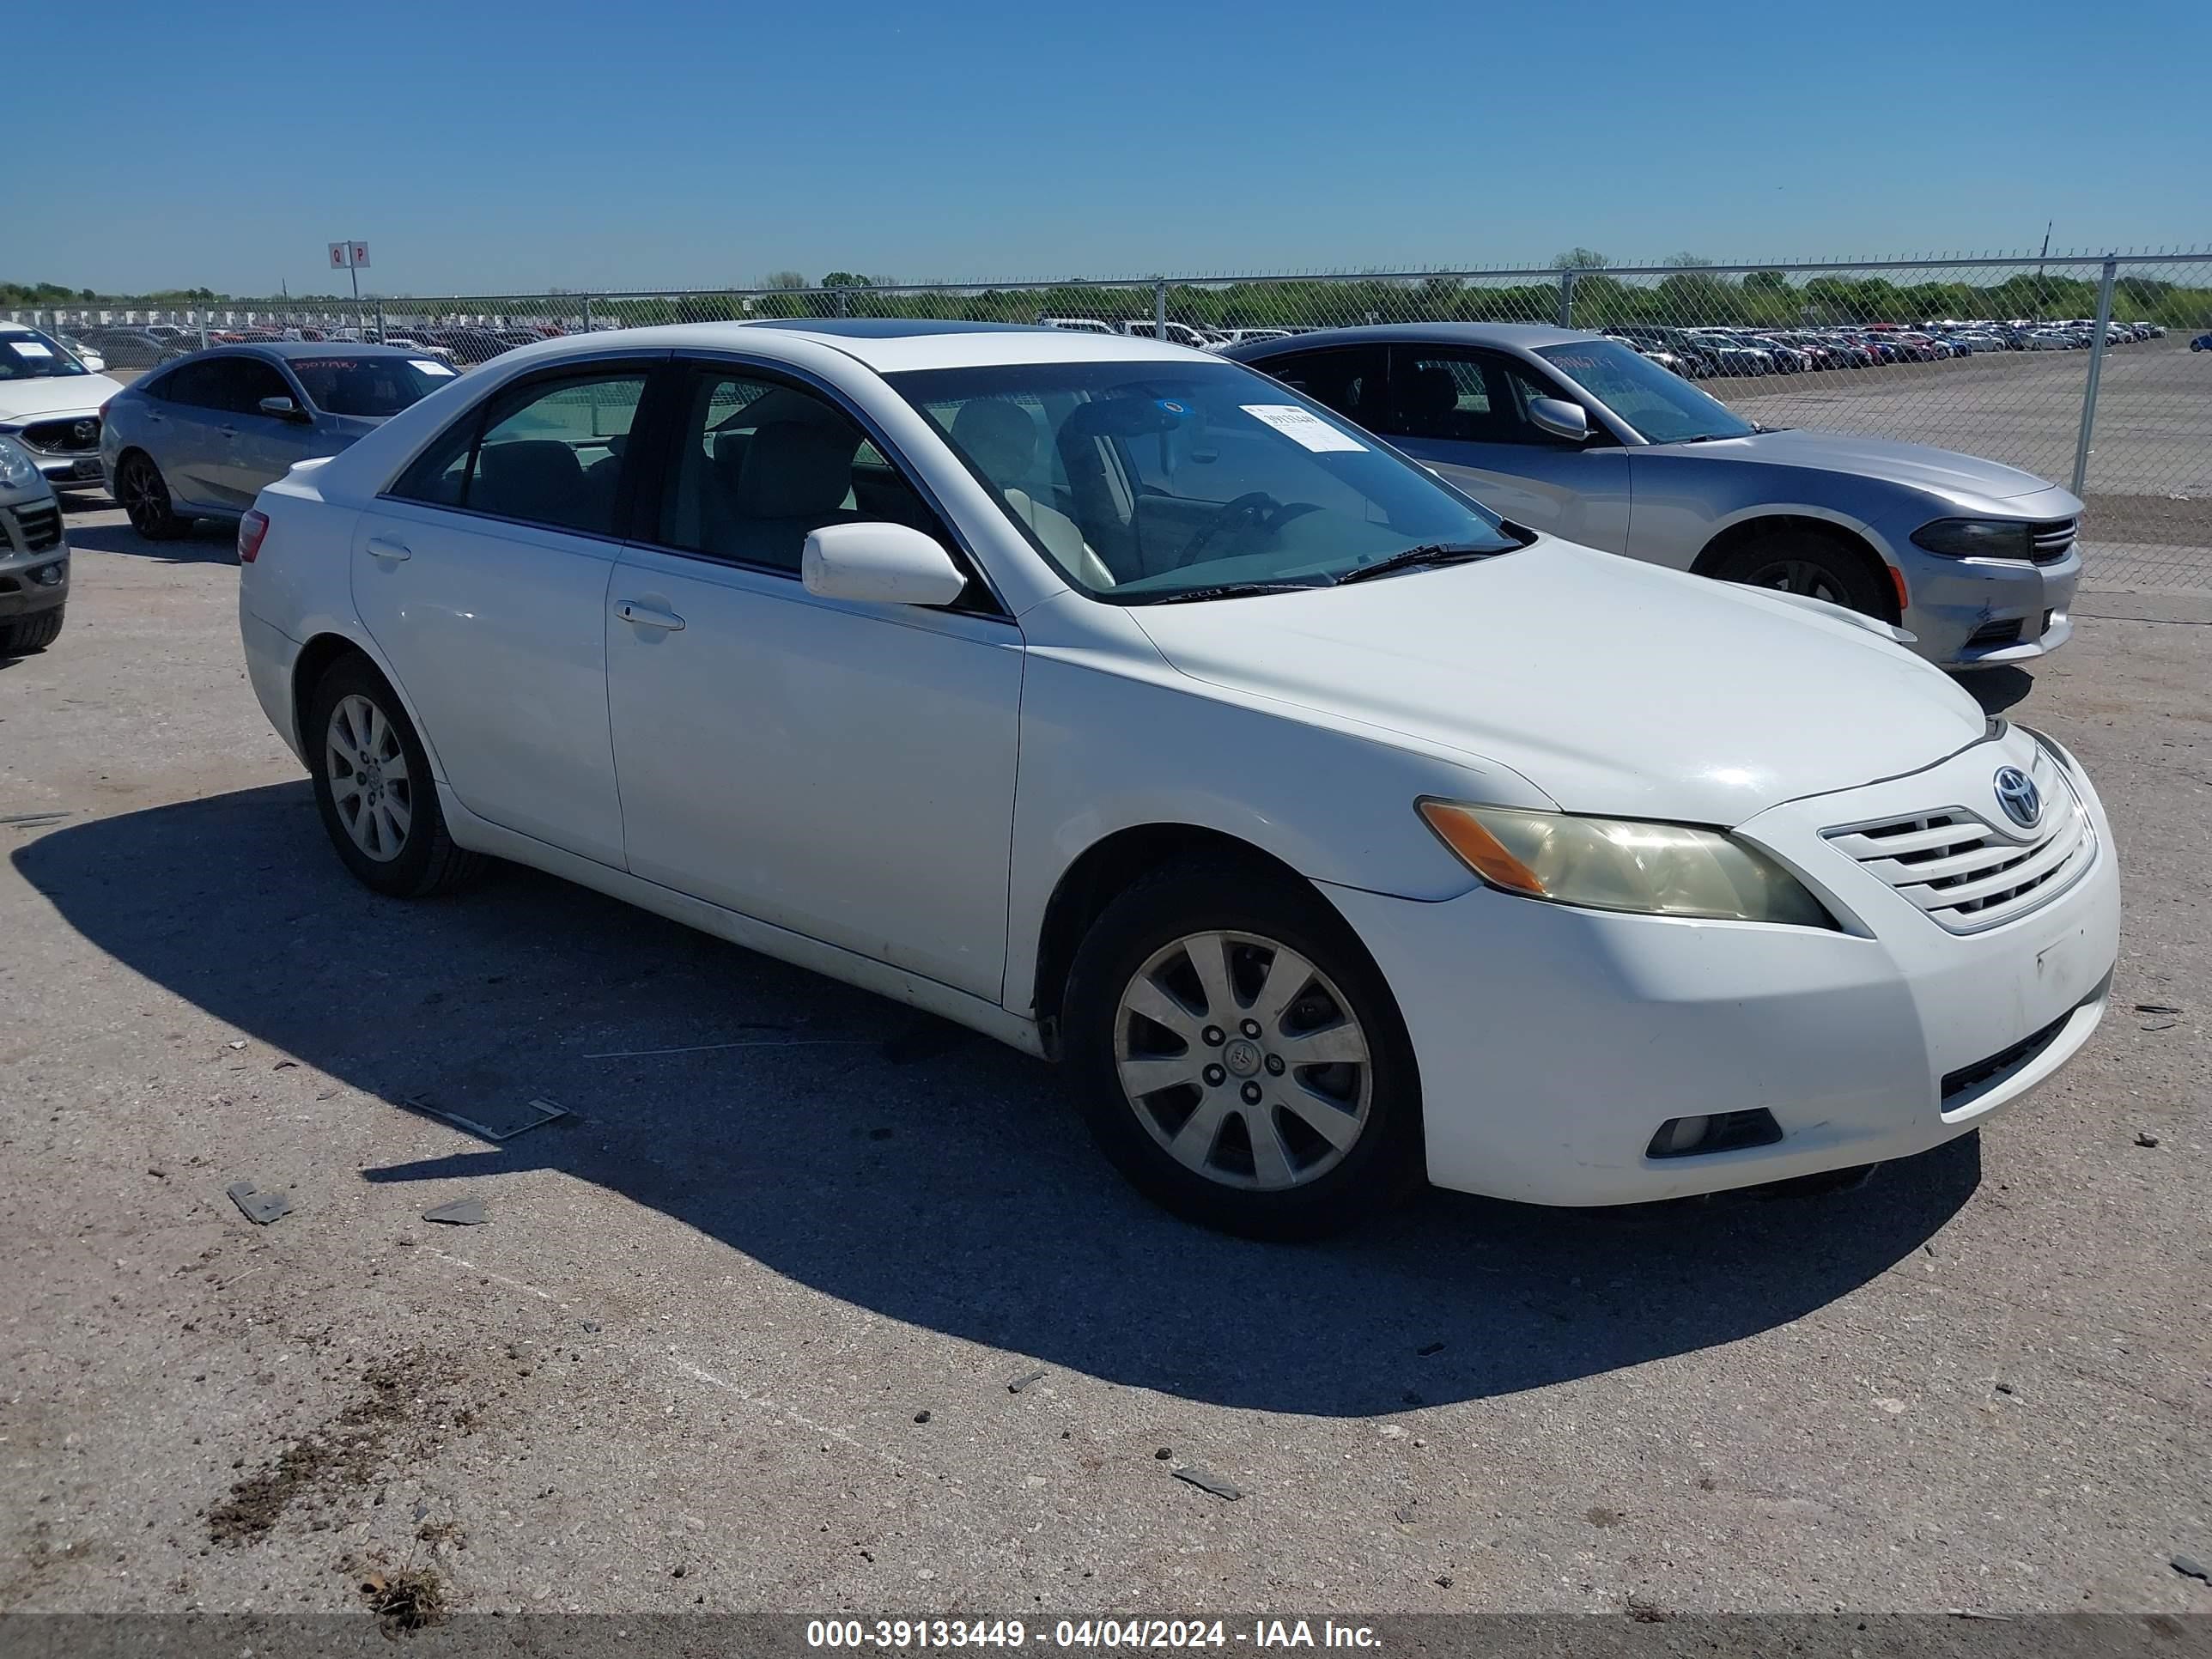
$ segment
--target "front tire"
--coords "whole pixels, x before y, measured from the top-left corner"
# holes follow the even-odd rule
[[[0,656],[19,656],[43,649],[57,640],[64,623],[65,606],[57,606],[48,611],[0,623]]]
[[[1347,924],[1305,883],[1245,865],[1210,862],[1174,866],[1132,887],[1109,904],[1081,944],[1063,1006],[1063,1040],[1087,1125],[1101,1151],[1139,1190],[1179,1217],[1226,1232],[1268,1239],[1311,1238],[1344,1229],[1407,1193],[1423,1175],[1419,1081],[1411,1044],[1388,985]]]
[[[324,673],[313,695],[303,733],[318,808],[335,849],[356,878],[374,890],[394,897],[420,897],[455,889],[477,872],[483,859],[456,846],[447,831],[425,750],[396,696],[367,658],[356,654],[341,657]]]
[[[1808,530],[1779,530],[1759,536],[1730,550],[1708,573],[1718,580],[1790,592],[1823,599],[1868,616],[1887,620],[1889,599],[1873,560],[1830,538]]]
[[[175,514],[170,493],[156,464],[143,452],[134,450],[122,459],[117,471],[115,493],[134,530],[149,541],[178,540],[190,532],[191,520]]]

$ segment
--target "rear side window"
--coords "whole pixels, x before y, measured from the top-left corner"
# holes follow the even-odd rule
[[[596,372],[532,381],[497,394],[446,432],[413,463],[388,493],[396,497],[586,534],[613,535],[623,460],[646,383],[643,372]]]
[[[1375,345],[1343,347],[1270,357],[1252,366],[1356,422],[1380,430],[1384,410],[1388,378],[1385,347]]]

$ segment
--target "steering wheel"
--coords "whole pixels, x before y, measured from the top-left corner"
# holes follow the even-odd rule
[[[1271,532],[1297,518],[1321,510],[1317,503],[1282,503],[1264,491],[1254,490],[1240,495],[1218,508],[1214,516],[1187,543],[1176,561],[1176,568],[1186,568],[1198,562],[1199,556],[1218,536],[1242,520],[1245,526]]]

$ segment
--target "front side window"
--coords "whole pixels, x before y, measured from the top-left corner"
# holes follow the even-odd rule
[[[82,376],[88,371],[54,338],[37,330],[16,328],[0,331],[0,381]]]
[[[622,459],[646,383],[644,374],[599,372],[532,380],[495,395],[441,435],[403,474],[389,493],[399,498],[588,534],[614,535]]]
[[[1536,354],[1652,444],[1748,436],[1758,429],[1705,392],[1627,347],[1609,340],[1595,339],[1535,348]]]
[[[775,570],[797,573],[806,535],[827,525],[864,521],[902,523],[945,541],[944,528],[912,487],[844,411],[813,392],[737,369],[699,368],[685,381],[674,461],[667,475],[656,538],[663,545]]]
[[[258,358],[241,356],[220,360],[218,364],[222,403],[218,405],[232,414],[260,415],[259,404],[265,398],[296,398],[294,389],[277,368]]]
[[[1223,586],[1283,583],[1325,586],[1355,568],[1419,548],[1497,553],[1518,545],[1485,510],[1301,396],[1237,364],[1135,362],[994,366],[894,373],[888,381],[929,420],[1039,550],[1073,583],[1095,598],[1146,604]]]

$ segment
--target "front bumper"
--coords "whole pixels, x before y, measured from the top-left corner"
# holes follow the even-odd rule
[[[0,427],[0,434],[15,439],[31,455],[39,470],[56,491],[95,489],[105,487],[100,449],[101,422],[97,409],[15,418]]]
[[[2031,660],[2053,652],[2072,636],[2070,609],[2080,580],[2082,562],[2077,546],[2063,560],[2041,565],[2019,561],[1946,558],[1907,547],[1897,560],[1910,599],[1902,625],[1917,638],[1917,652],[1931,661],[1952,668],[1980,668]]]
[[[2069,773],[2097,836],[2093,863],[2058,896],[2012,921],[1973,935],[1953,933],[1823,838],[1824,829],[1987,799],[1993,769],[2032,741],[2021,733],[1903,780],[1773,807],[1737,830],[1798,872],[1850,931],[1684,921],[1551,906],[1480,888],[1452,901],[1422,902],[1333,886],[1323,890],[1363,938],[1398,997],[1422,1074],[1429,1177],[1436,1185],[1523,1201],[1579,1206],[1638,1202],[1717,1191],[1906,1157],[1968,1133],[2046,1079],[2086,1042],[2102,1017],[2118,939],[2119,884],[2108,823],[2085,777]],[[1650,1158],[1653,1134],[1671,1118],[1771,1111],[1783,1134],[1773,1144],[1686,1157]]]
[[[69,550],[58,502],[43,493],[34,499],[0,500],[0,620],[39,613],[64,605],[68,595],[70,568]]]

